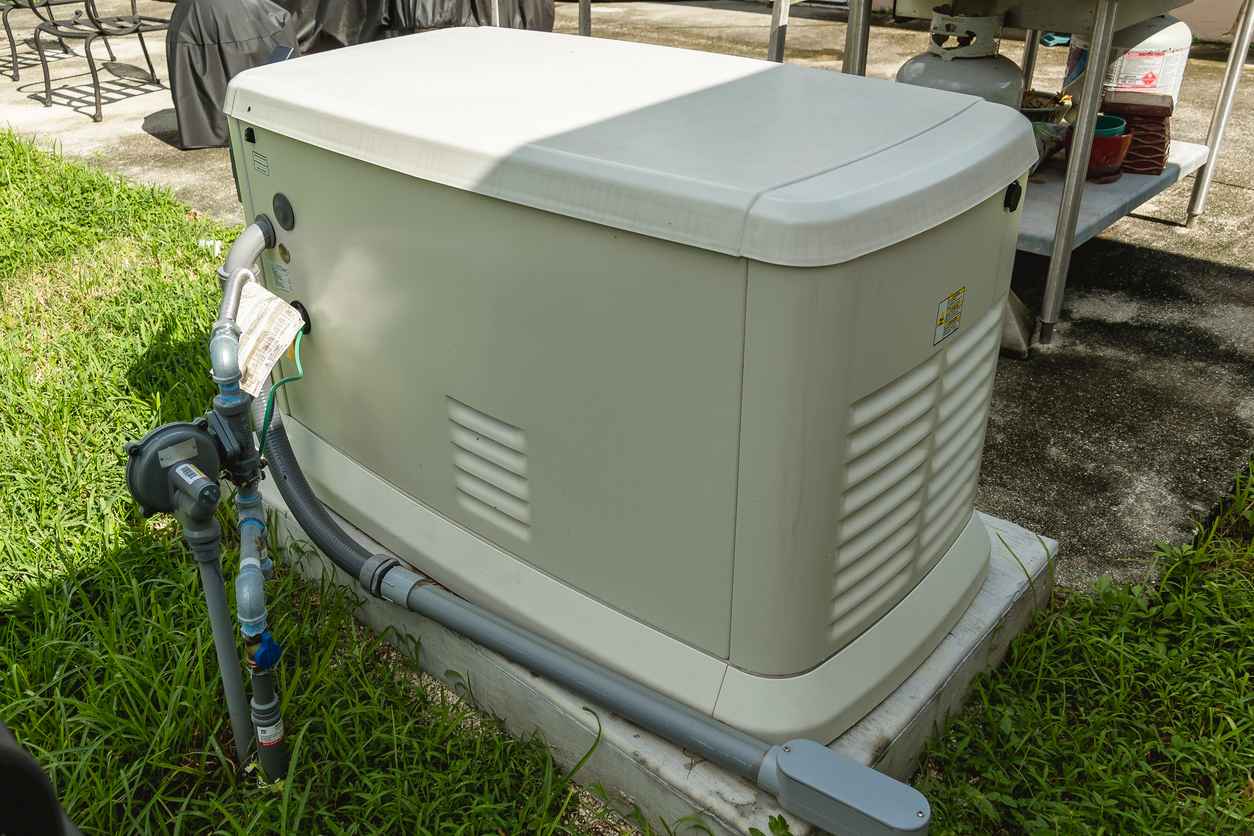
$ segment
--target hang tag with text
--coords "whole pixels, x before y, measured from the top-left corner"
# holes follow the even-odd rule
[[[241,377],[240,387],[254,397],[259,396],[271,371],[305,324],[298,310],[256,282],[249,282],[243,287],[237,320],[241,332],[239,354]]]

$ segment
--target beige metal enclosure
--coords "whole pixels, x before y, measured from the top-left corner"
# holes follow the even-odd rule
[[[263,264],[267,286],[308,309],[314,330],[304,342],[305,380],[285,389],[284,419],[305,471],[328,505],[450,589],[738,727],[767,738],[834,738],[900,682],[950,629],[982,581],[990,545],[972,506],[1018,224],[1017,194],[1036,151],[1027,122],[1012,110],[962,96],[756,61],[657,47],[490,28],[434,32],[301,59],[239,75],[228,96],[234,161],[247,214],[273,214],[276,194],[289,200],[295,221]]]

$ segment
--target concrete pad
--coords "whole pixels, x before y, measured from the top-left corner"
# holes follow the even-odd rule
[[[555,684],[433,622],[381,600],[364,596],[356,616],[375,632],[418,641],[421,668],[485,711],[500,718],[514,735],[541,734],[561,768],[570,769],[596,744],[595,750],[576,776],[582,786],[602,786],[612,807],[629,814],[635,811],[680,831],[698,821],[712,833],[741,836],[754,826],[768,833],[768,819],[782,813],[774,799],[751,784],[596,706]],[[1027,625],[1034,611],[1049,601],[1056,544],[1003,520],[985,516],[993,550],[988,577],[967,613],[932,654],[892,695],[832,744],[832,749],[907,781],[913,773],[923,746],[950,713],[959,709],[975,675],[1000,663],[1011,639]],[[264,480],[261,492],[272,514],[272,541],[284,547],[288,564],[315,580],[328,573],[338,582],[361,593],[359,586],[305,541],[271,480]],[[338,516],[337,521],[373,554],[389,552]],[[787,816],[796,836],[815,833],[808,824]],[[395,642],[402,651],[410,649],[407,641]]]

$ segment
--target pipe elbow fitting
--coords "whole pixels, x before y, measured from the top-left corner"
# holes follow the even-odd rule
[[[239,332],[233,322],[225,322],[220,320],[214,324],[209,343],[212,379],[220,386],[237,386],[240,379],[239,356]]]
[[[235,581],[236,591],[236,609],[241,631],[246,637],[259,636],[267,630],[267,611],[264,590],[264,575],[258,563],[252,562],[242,567]]]
[[[240,269],[251,269],[263,250],[273,248],[277,242],[277,235],[273,224],[265,214],[259,214],[251,225],[245,228],[232,244],[222,266],[218,272],[220,279],[227,280]]]

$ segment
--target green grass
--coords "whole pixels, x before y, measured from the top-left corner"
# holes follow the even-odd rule
[[[270,588],[272,627],[287,649],[281,669],[284,714],[295,760],[285,783],[268,785],[252,774],[236,778],[220,684],[196,568],[170,519],[140,519],[124,487],[121,445],[164,421],[194,417],[207,407],[212,393],[204,345],[214,310],[214,260],[196,244],[202,238],[228,239],[233,231],[195,217],[164,192],[127,185],[0,135],[0,717],[46,768],[70,816],[88,833],[572,833],[570,811],[579,799],[540,741],[511,739],[492,721],[426,687],[408,661],[353,624],[350,599],[335,587],[311,585],[281,572]],[[223,560],[229,573],[236,559],[231,542]]]
[[[938,833],[1254,834],[1254,467],[1237,478],[1234,491],[1191,543],[1159,549],[1160,579],[1153,584],[1129,586],[1100,582],[1093,593],[1072,593],[1014,642],[1005,665],[977,683],[970,707],[933,743],[917,785],[933,802]]]

